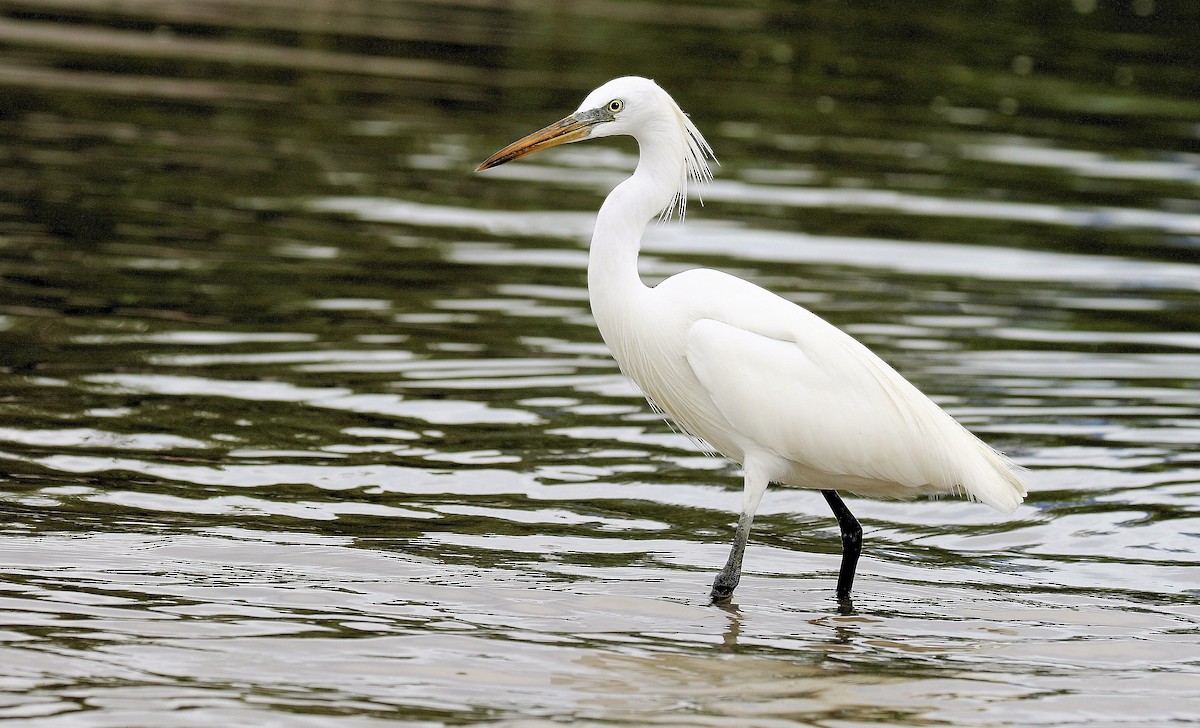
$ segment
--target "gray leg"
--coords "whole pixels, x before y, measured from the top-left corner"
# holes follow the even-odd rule
[[[753,517],[742,513],[737,526],[733,545],[726,564],[716,577],[713,584],[710,597],[712,604],[722,604],[728,602],[740,580],[740,574],[744,552],[747,544]]]
[[[839,524],[843,549],[843,553],[837,586],[837,598],[842,601],[849,601],[857,564],[861,552],[862,538],[862,529],[860,524],[834,490],[821,490],[823,495],[830,506]]]
[[[769,482],[767,475],[755,459],[749,457],[744,467],[744,485],[742,509],[736,530],[733,546],[726,564],[714,581],[711,593],[711,603],[718,604],[728,602],[739,582],[743,556],[748,540],[754,516]]]

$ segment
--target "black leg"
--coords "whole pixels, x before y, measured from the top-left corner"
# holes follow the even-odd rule
[[[861,552],[862,538],[862,529],[860,524],[836,492],[832,490],[821,490],[823,495],[830,506],[839,524],[841,534],[843,553],[837,586],[837,599],[845,601],[849,600],[858,560]]]

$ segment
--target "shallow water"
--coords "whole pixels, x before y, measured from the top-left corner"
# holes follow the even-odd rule
[[[1176,725],[1200,720],[1200,146],[1194,11],[1140,2],[1111,7],[1081,0],[1028,10],[938,3],[871,11],[835,3],[675,6],[665,3],[531,4],[432,2],[133,2],[0,0],[0,617],[0,715],[30,726],[470,724],[787,725]],[[867,532],[851,613],[832,599],[838,558],[836,526],[817,492],[772,490],[758,517],[735,605],[710,608],[703,598],[726,553],[740,499],[737,469],[702,453],[657,418],[613,364],[590,319],[585,288],[586,245],[595,208],[634,163],[636,148],[620,140],[568,147],[475,176],[470,170],[492,150],[572,110],[592,86],[629,72],[653,76],[674,95],[715,147],[722,164],[684,223],[651,227],[641,261],[648,282],[696,265],[718,267],[770,287],[857,335],[968,426],[1029,469],[1030,499],[1010,518],[961,500],[849,501]]]

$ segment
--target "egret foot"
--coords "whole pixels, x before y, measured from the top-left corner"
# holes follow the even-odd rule
[[[726,564],[716,577],[713,584],[710,596],[711,604],[722,604],[728,602],[739,582],[744,552],[747,544],[753,517],[752,511],[742,512],[735,533],[734,541]],[[753,505],[757,506],[757,499]]]
[[[729,602],[739,581],[739,574],[730,575],[725,572],[720,572],[713,583],[710,595],[711,604],[717,605],[724,604]]]

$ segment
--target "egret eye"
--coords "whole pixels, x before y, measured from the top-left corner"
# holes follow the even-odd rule
[[[608,103],[607,108],[611,113],[616,113],[620,112],[623,108],[623,102],[619,99],[614,99]]]

